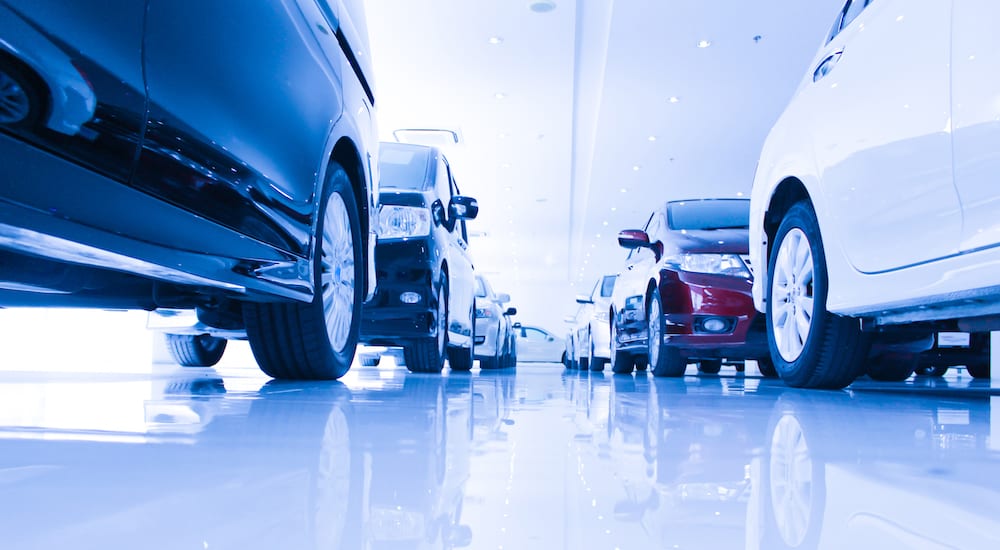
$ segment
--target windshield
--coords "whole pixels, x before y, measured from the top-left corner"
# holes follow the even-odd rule
[[[481,278],[477,277],[476,280],[475,296],[481,298],[487,297],[487,293],[484,282]]]
[[[668,224],[671,230],[749,229],[749,209],[750,201],[746,199],[722,199],[720,200],[700,200],[672,202],[667,204]]]
[[[390,188],[412,190],[424,190],[429,186],[428,170],[428,158],[433,149],[416,145],[389,143],[383,143],[380,148],[379,161],[381,184],[382,188]]]

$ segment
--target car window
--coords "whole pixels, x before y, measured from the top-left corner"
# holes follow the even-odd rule
[[[450,182],[448,170],[446,162],[442,156],[438,156],[435,178],[435,193],[438,199],[442,201],[443,206],[447,207],[450,197]]]
[[[873,0],[848,0],[847,2],[838,14],[828,39],[828,42],[837,36],[841,30],[848,26],[867,6],[871,4]]]
[[[741,199],[726,200],[680,201],[668,203],[667,210],[669,228],[676,231],[681,230],[749,229],[749,200]]]
[[[424,190],[428,184],[427,179],[431,149],[426,147],[406,144],[383,143],[380,148],[379,164],[381,187],[410,190]]]
[[[601,282],[600,296],[606,298],[612,295],[617,276],[604,276]]]
[[[547,340],[548,334],[538,329],[527,327],[522,327],[520,336],[530,341],[541,342]]]

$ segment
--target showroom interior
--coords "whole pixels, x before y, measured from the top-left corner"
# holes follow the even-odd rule
[[[1000,373],[990,369],[1000,344],[1000,227],[992,171],[1000,168],[1000,42],[989,24],[1000,12],[989,0],[275,0],[244,9],[212,0],[196,22],[158,0],[103,0],[102,10],[36,0],[0,0],[0,468],[0,548],[549,549],[998,548],[1000,538]],[[159,211],[79,189],[98,178],[53,180],[48,162],[69,162],[114,183],[102,164],[125,150],[128,193],[175,192],[155,198],[190,216],[187,230],[160,222]],[[306,320],[298,331],[271,328],[314,307],[328,354],[319,359]],[[205,262],[181,253],[154,261],[143,229],[178,238],[174,252],[214,254]],[[125,23],[133,10],[139,22],[113,40],[93,39],[93,29]],[[316,180],[307,193],[280,185],[293,168]],[[55,78],[66,78],[65,97],[31,103]],[[129,222],[89,241],[97,224],[120,215]],[[332,129],[342,137],[305,149],[305,137]],[[78,206],[101,212],[66,234]],[[94,92],[86,117],[59,130],[57,115],[69,121]],[[359,144],[356,164],[338,152],[351,139]],[[329,259],[328,242],[347,251],[349,260]],[[127,82],[109,108],[102,91]],[[222,208],[192,211],[191,197]],[[164,78],[156,61],[187,78]],[[227,101],[249,111],[228,119]],[[98,294],[104,284],[135,294]],[[344,204],[343,233],[331,212]],[[133,50],[101,50],[132,39]],[[264,105],[277,92],[294,101]],[[183,108],[206,122],[181,121]]]

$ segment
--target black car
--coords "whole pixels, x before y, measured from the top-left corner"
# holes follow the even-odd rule
[[[171,343],[190,364],[209,364],[221,354],[219,335],[248,337],[258,363],[265,373],[278,378],[328,379],[343,376],[352,362],[359,332],[361,303],[376,287],[371,257],[375,242],[372,218],[377,195],[374,96],[369,78],[367,33],[360,0],[281,0],[243,3],[106,0],[99,3],[52,0],[0,0],[0,306],[50,306],[157,310],[163,308],[197,311],[197,327],[176,334]]]
[[[412,372],[441,372],[446,355],[452,370],[470,370],[473,364],[475,292],[476,286],[474,268],[468,250],[468,238],[465,220],[476,218],[479,207],[475,199],[461,195],[445,156],[436,148],[412,144],[382,143],[380,154],[381,193],[378,217],[378,242],[375,255],[379,284],[374,299],[364,306],[361,340],[371,345],[403,346],[405,365]]]

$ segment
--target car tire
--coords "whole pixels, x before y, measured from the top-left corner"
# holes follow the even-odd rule
[[[697,367],[699,372],[705,374],[718,374],[721,370],[722,365],[722,361],[713,359],[714,360],[700,360]]]
[[[745,372],[745,362],[738,362],[734,365],[736,372],[740,373]]]
[[[635,367],[636,371],[640,371],[645,372],[648,368],[648,364],[646,358],[642,357],[635,357]]]
[[[758,369],[762,376],[766,378],[778,378],[778,373],[771,358],[769,357],[765,357],[756,359],[757,363]]]
[[[456,371],[471,371],[474,361],[474,350],[475,334],[474,311],[470,310],[469,314],[470,324],[472,331],[470,337],[471,344],[468,348],[455,346],[447,346],[447,352],[448,362],[451,370]]]
[[[479,360],[479,365],[481,369],[486,370],[494,370],[500,368],[499,364],[495,357],[487,357]]]
[[[969,375],[977,379],[989,379],[991,375],[990,354],[991,356],[991,335],[988,331],[981,333],[970,333],[970,344],[973,350],[977,351],[981,355],[982,359],[977,361],[973,361],[966,365],[966,370]]]
[[[262,371],[276,379],[336,379],[346,374],[350,367],[357,347],[364,291],[365,261],[358,207],[348,174],[337,162],[331,161],[321,204],[313,253],[314,299],[310,302],[245,303],[243,311],[247,335],[254,355]],[[332,280],[339,275],[340,281]]]
[[[662,343],[662,337],[665,331],[665,325],[662,312],[662,307],[658,293],[654,291],[647,299],[647,351],[646,355],[647,363],[652,369],[654,377],[678,377],[683,376],[688,362],[677,349]]]
[[[376,353],[363,353],[359,355],[359,361],[362,366],[367,367],[376,367],[380,364],[381,356]]]
[[[848,385],[864,371],[864,362],[871,343],[861,331],[857,320],[832,314],[826,310],[827,282],[825,254],[815,213],[807,201],[801,201],[792,206],[782,220],[774,239],[774,247],[769,259],[766,309],[768,345],[777,371],[786,384],[793,387],[839,389]]]
[[[0,53],[0,125],[12,128],[34,128],[41,119],[46,106],[44,88],[33,75],[23,66]]]
[[[592,338],[592,333],[588,332],[588,354],[589,352],[588,361],[590,366],[590,370],[596,372],[602,372],[611,360],[595,356],[594,345]]]
[[[869,361],[867,373],[872,380],[897,382],[906,380],[913,374],[917,367],[919,362],[919,358],[916,354],[910,353],[886,353],[878,356]]]
[[[988,363],[970,363],[966,368],[967,373],[974,378],[979,379],[989,379],[991,375],[990,364]]]
[[[185,367],[208,367],[216,365],[222,358],[228,341],[222,338],[214,337],[208,334],[190,335],[166,334],[166,342],[169,353],[178,364]]]
[[[411,372],[418,373],[440,373],[443,368],[448,346],[449,306],[449,289],[448,280],[442,276],[438,286],[436,304],[437,311],[435,317],[436,324],[434,337],[415,341],[404,347],[404,354],[407,369]]]
[[[636,363],[636,357],[631,353],[617,348],[617,328],[612,315],[612,320],[610,328],[610,344],[611,348],[610,353],[611,356],[610,363],[612,370],[615,374],[631,374]]]

